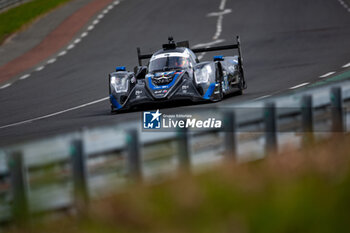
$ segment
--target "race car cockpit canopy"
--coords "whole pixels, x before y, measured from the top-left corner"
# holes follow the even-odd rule
[[[172,70],[181,69],[185,69],[190,67],[194,65],[194,61],[190,56],[190,54],[186,53],[173,52],[169,53],[163,53],[155,55],[154,54],[150,60],[149,67],[149,72],[155,72]]]
[[[151,72],[156,70],[159,71],[164,70],[162,71],[173,69],[182,69],[192,67],[196,64],[197,60],[197,59],[195,55],[190,49],[183,47],[175,47],[175,49],[162,49],[153,54],[150,59],[149,66],[149,71]]]

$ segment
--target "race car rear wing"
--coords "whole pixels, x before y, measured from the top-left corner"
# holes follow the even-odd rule
[[[149,59],[151,58],[153,54],[146,54],[142,55],[141,52],[140,48],[139,47],[137,48],[138,60],[139,66],[142,66],[142,60]]]
[[[238,50],[239,62],[241,65],[242,56],[240,44],[240,38],[238,35],[236,38],[236,44],[224,45],[223,46],[207,47],[194,49],[190,49],[195,53],[200,53],[207,52],[220,51],[225,50],[236,49]],[[142,66],[142,60],[150,59],[151,58],[153,54],[141,54],[141,51],[139,47],[138,46],[137,50],[139,66]],[[189,43],[186,41],[182,42],[177,43],[177,46],[185,47],[189,47]]]

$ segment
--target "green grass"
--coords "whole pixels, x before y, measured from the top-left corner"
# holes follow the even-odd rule
[[[18,6],[10,9],[0,14],[0,44],[9,36],[32,22],[39,17],[62,4],[72,0],[34,0],[29,2],[28,2]]]
[[[158,185],[148,186],[136,185],[123,192],[104,199],[92,202],[89,211],[84,211],[85,215],[78,218],[72,217],[64,217],[53,221],[43,222],[37,221],[28,228],[13,228],[10,232],[89,233],[193,233],[291,233],[300,232],[307,233],[315,232],[319,233],[350,232],[350,146],[348,142],[350,137],[321,142],[315,146],[301,150],[290,150],[278,156],[273,156],[257,162],[241,165],[227,163],[206,173],[194,176],[183,174],[172,180]]]

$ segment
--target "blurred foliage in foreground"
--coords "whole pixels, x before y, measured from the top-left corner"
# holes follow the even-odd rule
[[[138,233],[143,232],[162,233],[199,232],[203,233],[250,232],[258,233],[307,232],[350,232],[349,222],[350,218],[350,147],[349,138],[326,141],[313,147],[299,151],[290,150],[257,162],[240,165],[230,164],[218,167],[213,170],[197,176],[180,175],[175,179],[159,185],[131,187],[123,193],[91,203],[85,217],[76,217],[72,216],[52,221],[32,224],[30,228],[20,229],[11,229],[10,232],[90,233],[105,232]]]
[[[46,13],[62,4],[72,0],[33,0],[26,3],[24,3],[16,7],[10,9],[4,12],[0,13],[0,44],[9,36],[13,33],[32,22],[40,16],[44,15]]]

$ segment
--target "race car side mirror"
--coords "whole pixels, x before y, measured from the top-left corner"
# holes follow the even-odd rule
[[[136,71],[135,74],[136,79],[144,79],[147,73],[147,67],[145,66],[139,66],[135,67],[134,71]]]

